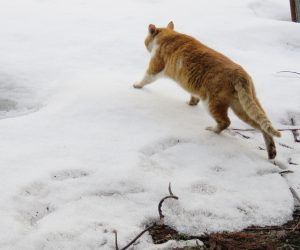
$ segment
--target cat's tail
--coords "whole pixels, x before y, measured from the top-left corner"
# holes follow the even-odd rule
[[[271,136],[281,137],[281,133],[273,127],[271,121],[269,120],[257,101],[253,97],[253,93],[251,92],[249,87],[251,87],[252,83],[251,79],[240,79],[239,81],[235,83],[234,87],[237,92],[240,103],[242,107],[248,116],[257,123],[258,123],[260,127],[263,131]]]

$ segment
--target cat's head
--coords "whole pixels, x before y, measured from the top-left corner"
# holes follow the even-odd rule
[[[145,45],[148,51],[151,52],[153,48],[154,44],[154,40],[161,34],[166,33],[164,32],[169,32],[170,30],[174,30],[174,24],[171,20],[167,26],[168,27],[162,28],[157,28],[154,24],[150,24],[148,27],[148,34],[145,40]]]

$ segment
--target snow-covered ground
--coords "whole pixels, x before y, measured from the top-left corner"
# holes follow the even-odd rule
[[[295,172],[284,178],[277,173],[281,170],[267,161],[267,152],[257,149],[264,146],[261,134],[244,132],[252,138],[246,139],[229,131],[217,136],[203,128],[214,123],[202,106],[192,107],[185,104],[190,96],[169,80],[161,80],[141,90],[132,89],[132,84],[142,76],[150,58],[143,44],[149,22],[163,27],[172,19],[178,31],[190,34],[242,64],[253,77],[259,98],[273,123],[278,128],[289,125],[289,113],[300,115],[300,77],[294,74],[277,72],[283,70],[299,71],[300,47],[300,25],[290,22],[289,2],[280,0],[214,0],[210,1],[180,0],[1,0],[0,5],[0,123],[0,249],[18,250],[63,249],[114,249],[113,229],[118,230],[120,247],[124,245],[147,225],[157,220],[157,204],[162,197],[168,194],[168,182],[172,183],[173,191],[180,200],[169,200],[163,205],[167,223],[184,233],[196,234],[228,230],[239,230],[251,225],[278,225],[290,220],[294,204],[289,185],[300,193],[300,146],[294,142],[291,132],[283,132],[283,137],[277,140],[278,159]],[[154,249],[149,236],[144,235],[134,249]],[[244,124],[231,113],[232,127],[247,128]],[[299,165],[288,165],[288,158]],[[289,145],[292,149],[279,145],[279,143]]]

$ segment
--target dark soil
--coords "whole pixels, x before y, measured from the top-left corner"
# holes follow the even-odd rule
[[[203,236],[193,236],[182,234],[166,225],[162,226],[158,225],[152,228],[149,232],[152,237],[154,244],[161,244],[169,240],[183,240],[200,239],[204,244],[204,246],[199,246],[187,248],[176,248],[171,250],[186,250],[199,249],[222,250],[271,250],[275,249],[282,250],[300,250],[300,210],[295,210],[292,220],[281,226],[265,227],[250,227],[240,232],[214,233]]]

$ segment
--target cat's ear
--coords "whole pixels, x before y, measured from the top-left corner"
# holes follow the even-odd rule
[[[170,21],[168,25],[167,24],[167,28],[174,30],[174,25],[173,21]]]
[[[149,25],[148,29],[150,34],[152,35],[156,33],[156,26],[153,24],[149,24]]]

